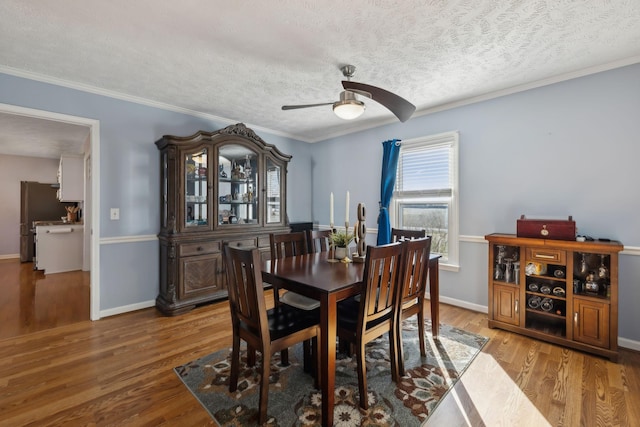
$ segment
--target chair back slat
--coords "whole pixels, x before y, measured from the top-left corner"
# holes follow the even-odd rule
[[[307,242],[309,247],[307,252],[312,253],[327,252],[330,247],[330,240],[331,230],[307,230],[306,232]]]
[[[270,236],[271,259],[280,259],[293,256],[307,254],[308,250],[306,235],[305,231],[297,232],[277,234],[271,233]]]
[[[392,228],[391,231],[391,241],[394,242],[405,240],[408,240],[426,237],[426,230],[423,229],[419,230],[400,229]]]

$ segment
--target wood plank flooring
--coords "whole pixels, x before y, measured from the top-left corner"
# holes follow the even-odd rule
[[[81,271],[66,272],[46,275],[41,271],[33,271],[33,262],[22,263],[17,259],[0,260],[0,338],[14,337],[25,334],[71,324],[90,319],[90,273]]]
[[[228,302],[224,301],[198,308],[182,316],[164,317],[152,308],[95,321],[83,321],[0,340],[0,426],[203,426],[215,424],[174,373],[172,368],[231,345]],[[441,322],[488,336],[491,340],[452,391],[445,398],[425,425],[432,426],[640,426],[640,354],[622,349],[618,363],[487,327],[486,315],[442,304]]]

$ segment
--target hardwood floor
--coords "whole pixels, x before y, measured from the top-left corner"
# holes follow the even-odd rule
[[[201,307],[178,317],[164,317],[152,308],[103,319],[95,322],[85,321],[11,338],[0,340],[0,426],[41,426],[54,425],[77,426],[200,426],[216,425],[171,369],[231,344],[228,303],[223,301]],[[441,322],[491,337],[490,341],[456,386],[445,398],[428,422],[427,426],[640,426],[640,354],[622,349],[618,365],[603,359],[499,330],[488,329],[486,315],[442,304]]]
[[[76,271],[45,275],[42,271],[33,271],[33,262],[22,263],[17,259],[0,260],[0,289],[2,297],[0,301],[0,339],[17,336],[38,331],[49,329],[90,319],[90,272]]]

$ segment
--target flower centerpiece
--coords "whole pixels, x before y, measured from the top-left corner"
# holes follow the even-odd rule
[[[332,246],[334,247],[336,259],[342,259],[348,256],[347,246],[354,240],[354,234],[350,233],[347,231],[335,231],[330,234],[329,238]]]

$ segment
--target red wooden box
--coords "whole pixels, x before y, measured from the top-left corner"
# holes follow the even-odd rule
[[[569,216],[567,220],[526,219],[524,214],[517,221],[517,236],[522,237],[537,238],[559,240],[576,240],[576,228],[575,221],[572,220],[572,216]]]

